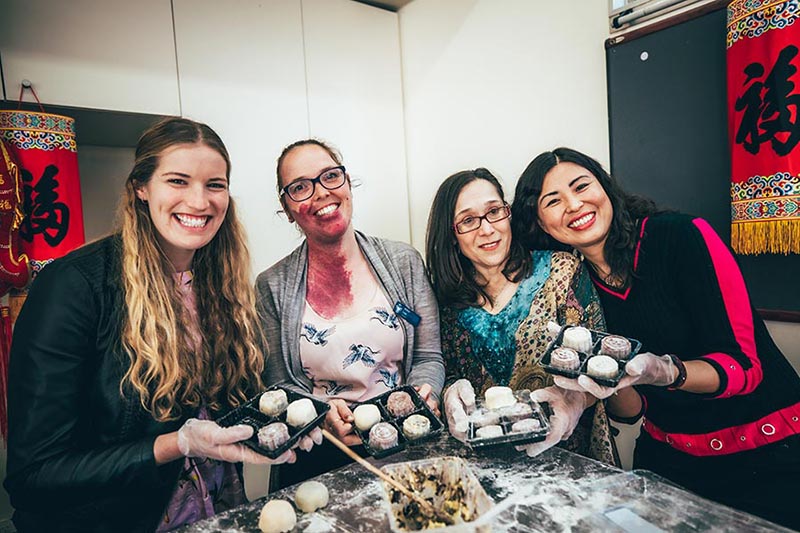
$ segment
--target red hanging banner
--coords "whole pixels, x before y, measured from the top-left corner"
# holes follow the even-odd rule
[[[728,6],[727,57],[728,107],[732,181],[732,220],[731,243],[734,250],[742,254],[777,253],[800,253],[800,117],[800,84],[798,48],[800,44],[800,0],[732,0]]]
[[[727,13],[727,74],[729,130],[731,151],[732,247],[739,254],[780,253],[800,253],[800,134],[800,84],[798,47],[800,40],[800,0],[734,0],[729,3]]]
[[[46,113],[0,110],[0,134],[12,156],[19,166],[23,190],[23,207],[24,218],[21,223],[19,233],[22,251],[27,255],[34,273],[55,258],[62,256],[85,242],[76,144],[73,118]]]

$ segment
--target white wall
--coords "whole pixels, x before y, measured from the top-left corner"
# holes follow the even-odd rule
[[[311,134],[331,141],[341,149],[350,175],[359,185],[354,190],[354,227],[367,233],[410,243],[406,157],[404,138],[401,55],[397,14],[347,0],[303,0],[303,20],[308,90],[309,127]]]
[[[107,234],[111,231],[119,199],[124,187],[128,172],[133,166],[135,157],[133,148],[116,148],[82,145],[78,148],[78,159],[80,178],[85,236],[87,242],[97,239]]]
[[[0,39],[6,95],[9,100],[17,100],[22,79],[30,80],[42,102],[58,105],[160,114],[180,114],[170,2],[166,0],[139,0],[132,2],[125,0],[72,0],[65,2],[46,0],[1,0],[0,5]],[[25,101],[34,101],[28,93]]]
[[[287,253],[299,242],[299,235],[284,217],[275,214],[280,208],[275,187],[275,160],[281,148],[291,141],[309,136],[301,7],[301,0],[272,0],[268,2],[219,2],[215,0],[174,0],[175,33],[183,115],[207,123],[217,131],[228,147],[232,162],[231,192],[239,207],[239,213],[247,231],[257,273]]]
[[[422,250],[429,207],[438,185],[449,175],[462,169],[485,166],[502,179],[509,197],[520,174],[537,153],[563,144],[585,151],[607,165],[609,151],[604,42],[608,35],[606,2],[570,0],[555,2],[535,2],[528,0],[416,0],[400,10],[400,31],[402,51],[410,206],[413,244]]]
[[[183,115],[206,122],[216,129],[229,147],[234,168],[230,186],[248,233],[257,273],[289,253],[302,240],[299,231],[278,212],[275,171],[276,159],[284,146],[303,137],[321,137],[341,150],[350,175],[363,184],[354,190],[354,219],[357,228],[366,232],[408,242],[409,238],[399,42],[398,15],[348,0],[281,0],[222,3],[215,0],[174,0],[175,32]]]

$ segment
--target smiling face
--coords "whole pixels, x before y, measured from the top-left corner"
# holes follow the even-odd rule
[[[309,240],[324,243],[334,243],[341,239],[351,229],[352,213],[352,195],[348,177],[347,184],[331,191],[316,183],[312,196],[306,200],[299,202],[294,201],[285,194],[282,198],[284,208],[291,221],[296,221]],[[314,179],[326,170],[340,166],[323,147],[315,144],[304,144],[291,149],[282,160],[280,171],[281,187],[284,187],[299,179]]]
[[[461,253],[470,260],[478,271],[503,267],[507,261],[510,253],[511,239],[510,219],[506,218],[493,223],[483,219],[476,230],[466,233],[460,234],[453,230]],[[453,224],[460,223],[469,217],[483,216],[492,208],[502,207],[504,203],[499,193],[492,183],[483,179],[477,179],[470,182],[462,188],[456,202]]]
[[[572,246],[588,257],[602,256],[602,250],[609,233],[613,216],[613,209],[610,199],[596,177],[582,166],[569,162],[560,162],[545,175],[537,206],[538,223],[544,231],[559,242]]]
[[[226,161],[217,151],[203,144],[183,144],[168,148],[159,155],[158,164],[151,178],[144,184],[136,188],[137,198],[146,202],[150,217],[155,228],[160,246],[177,271],[189,270],[195,251],[210,243],[223,223],[229,204],[229,197]]]

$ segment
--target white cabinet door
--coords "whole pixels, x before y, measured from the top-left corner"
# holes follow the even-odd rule
[[[361,183],[354,191],[354,218],[356,228],[373,235],[408,242],[410,238],[399,33],[398,14],[348,0],[302,0],[309,114],[311,135],[328,140],[342,151],[345,164],[352,177]]]
[[[18,99],[21,80],[30,79],[41,101],[59,105],[160,114],[180,115],[171,8],[170,0],[72,0],[68,2],[47,0],[2,0],[2,13],[0,17],[0,51],[7,99]]]
[[[280,207],[276,190],[276,159],[284,146],[297,139],[308,137],[308,119],[300,0],[238,0],[234,2],[221,2],[217,0],[174,0],[176,39],[181,98],[184,116],[207,123],[220,134],[230,153],[232,161],[231,192],[248,233],[256,274],[290,252],[300,241],[300,233],[281,215],[276,214]]]

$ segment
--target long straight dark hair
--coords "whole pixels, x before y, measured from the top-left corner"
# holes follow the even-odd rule
[[[561,147],[540,154],[529,164],[522,174],[517,184],[512,209],[512,228],[513,238],[527,249],[544,249],[571,250],[571,247],[554,239],[540,227],[538,217],[538,203],[546,174],[561,162],[571,162],[584,168],[596,177],[611,201],[613,214],[610,230],[604,248],[605,258],[611,270],[611,275],[622,280],[629,280],[633,273],[633,249],[637,240],[636,229],[638,220],[644,217],[663,212],[652,200],[625,192],[611,175],[604,170],[601,164],[589,156],[569,148]]]
[[[426,258],[429,277],[440,306],[445,307],[463,308],[482,305],[484,301],[494,303],[481,284],[476,281],[475,276],[476,271],[471,261],[461,253],[453,228],[456,203],[460,193],[467,184],[480,179],[487,181],[495,187],[501,199],[505,201],[503,190],[497,178],[484,168],[458,172],[450,176],[441,184],[434,198],[429,217],[426,238]],[[525,248],[512,239],[509,258],[502,272],[508,280],[515,282],[527,277],[531,270],[531,257]]]

